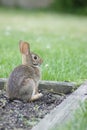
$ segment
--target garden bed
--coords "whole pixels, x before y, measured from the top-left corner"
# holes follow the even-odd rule
[[[6,95],[6,92],[5,91],[1,91],[0,94],[0,128],[3,129],[8,128],[5,130],[11,130],[15,128],[21,128],[25,129],[28,128],[30,130],[36,123],[40,121],[40,119],[45,118],[43,117],[47,114],[54,108],[62,102],[65,97],[66,96],[62,96],[54,95],[53,94],[46,91],[42,91],[42,92],[44,96],[40,99],[34,102],[32,102],[28,103],[17,100],[11,101],[9,101]]]
[[[23,102],[18,100],[10,101],[7,96],[6,93],[7,92],[3,89],[7,81],[7,79],[0,79],[0,89],[1,87],[0,94],[0,129],[4,129],[9,130],[17,129],[17,130],[21,128],[22,129],[26,129],[31,130],[38,122],[46,116],[44,115],[48,115],[51,111],[52,110],[62,102],[73,89],[75,86],[75,84],[67,82],[59,82],[45,81],[41,81],[40,85],[39,86],[40,92],[42,92],[44,96],[40,99],[36,101],[27,103],[28,102]],[[63,89],[60,89],[61,88]]]

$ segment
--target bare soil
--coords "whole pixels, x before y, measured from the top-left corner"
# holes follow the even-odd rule
[[[16,127],[16,129],[21,128],[31,130],[32,127],[37,124],[40,120],[40,119],[44,118],[45,115],[49,113],[50,113],[50,111],[58,105],[64,100],[65,96],[60,96],[49,92],[45,90],[40,91],[42,92],[44,96],[40,99],[36,101],[32,102],[24,102],[17,100],[11,101],[7,98],[6,93],[5,91],[1,90],[0,91],[0,130],[14,130]]]

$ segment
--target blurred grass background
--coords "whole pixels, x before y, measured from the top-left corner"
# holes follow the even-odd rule
[[[53,12],[41,11],[35,11],[23,10],[7,8],[0,8],[0,77],[8,77],[13,68],[20,64],[21,64],[21,56],[19,51],[18,44],[19,40],[24,40],[29,42],[31,46],[31,50],[37,53],[43,58],[44,62],[42,66],[42,79],[45,80],[69,81],[74,81],[78,83],[80,83],[87,79],[87,49],[87,17],[85,16],[80,16],[65,14],[58,14]]]
[[[54,1],[51,6],[53,9],[54,10],[56,10],[58,12],[63,12],[64,13],[65,12],[73,14],[87,15],[87,0],[52,0]]]

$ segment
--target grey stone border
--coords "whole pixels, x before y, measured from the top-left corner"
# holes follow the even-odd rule
[[[7,78],[0,78],[0,90],[4,89],[7,82]]]
[[[74,88],[75,90],[76,86],[76,83],[70,82],[64,82],[50,81],[40,81],[39,87],[40,91],[42,89],[46,89],[50,91],[51,92],[57,93],[60,94],[62,93],[67,94],[72,92]],[[8,79],[6,78],[0,78],[0,90],[5,88],[6,84]]]

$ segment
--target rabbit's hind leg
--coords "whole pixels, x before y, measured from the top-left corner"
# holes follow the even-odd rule
[[[30,78],[28,78],[24,80],[22,84],[21,89],[19,91],[19,98],[25,101],[29,101],[31,98],[33,94],[35,94],[34,90],[35,92],[34,88],[35,90],[35,85],[34,81]]]
[[[33,82],[33,86],[31,87],[33,87],[33,91],[30,101],[34,101],[42,97],[43,95],[43,94],[38,92],[38,86],[36,86],[35,82]]]
[[[30,78],[26,78],[28,79],[25,79],[22,87],[20,91],[20,95],[19,93],[20,97],[20,99],[28,101],[34,101],[42,97],[43,96],[42,93],[38,93],[36,90],[36,88],[37,88],[34,80]],[[37,92],[37,93],[36,94],[36,92]]]

